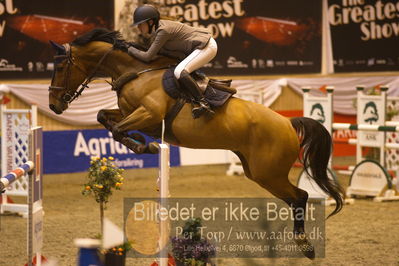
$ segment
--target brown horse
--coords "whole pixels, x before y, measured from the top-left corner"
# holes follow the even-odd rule
[[[215,115],[193,119],[191,115],[191,106],[187,103],[175,118],[171,127],[178,143],[166,135],[166,141],[183,147],[210,149],[224,149],[234,151],[241,160],[246,176],[291,206],[295,217],[294,230],[298,245],[305,245],[304,254],[311,259],[315,256],[313,247],[307,239],[304,230],[304,217],[296,214],[303,212],[307,202],[308,194],[290,183],[288,179],[289,171],[303,148],[303,161],[305,169],[309,168],[311,176],[320,187],[336,201],[336,207],[331,215],[338,213],[342,209],[343,202],[339,185],[330,180],[327,175],[327,166],[331,153],[331,136],[321,124],[309,118],[298,118],[288,119],[262,105],[232,97],[221,107],[215,108]],[[96,74],[100,73],[117,80],[127,72],[136,72],[138,77],[126,83],[118,93],[118,109],[100,110],[98,114],[98,121],[113,133],[113,137],[138,153],[152,151],[147,145],[143,144],[140,135],[133,136],[134,140],[126,132],[136,130],[156,138],[160,137],[161,123],[176,101],[166,94],[162,85],[162,78],[165,71],[162,67],[175,63],[174,59],[161,56],[155,61],[149,64],[144,63],[126,54],[127,43],[121,39],[118,33],[97,29],[79,37],[70,44],[59,45],[52,43],[57,52],[55,59],[55,70],[49,91],[49,106],[55,113],[60,114],[67,109],[70,102],[76,98]]]

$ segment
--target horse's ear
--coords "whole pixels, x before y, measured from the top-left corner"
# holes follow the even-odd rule
[[[57,54],[66,54],[66,50],[64,46],[57,43],[51,40],[49,41],[52,47],[56,50]]]

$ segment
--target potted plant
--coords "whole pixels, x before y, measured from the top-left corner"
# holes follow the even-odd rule
[[[126,254],[132,247],[130,242],[125,242],[125,243],[116,247],[110,249],[106,251],[105,256],[105,265],[120,266],[125,266]]]
[[[113,190],[120,190],[123,184],[123,180],[122,174],[124,170],[117,167],[114,163],[114,158],[110,157],[106,158],[92,157],[89,170],[87,182],[84,185],[82,192],[84,196],[92,195],[99,204],[100,210],[100,214],[101,232],[103,232],[103,226],[104,211],[106,208],[106,204],[112,194]],[[125,264],[126,252],[131,249],[131,244],[127,242],[122,245],[110,249],[105,251],[105,265],[119,265],[124,266]],[[100,234],[97,238],[101,238]]]
[[[183,228],[182,235],[178,237],[174,237],[171,239],[172,247],[172,251],[175,259],[176,265],[204,266],[211,262],[211,258],[215,256],[216,252],[215,247],[206,240],[202,238],[200,233],[199,228],[202,227],[200,218],[195,218],[187,221]]]

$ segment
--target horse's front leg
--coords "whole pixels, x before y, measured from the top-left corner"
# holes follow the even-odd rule
[[[154,144],[146,145],[145,137],[138,133],[128,134],[127,131],[123,131],[115,130],[114,128],[116,124],[123,120],[123,117],[119,109],[103,109],[98,112],[97,117],[98,122],[100,123],[107,129],[113,133],[113,139],[123,144],[136,153],[157,153],[158,151],[157,147],[154,147]]]
[[[102,109],[98,112],[97,117],[97,121],[102,124],[105,128],[112,132],[113,130],[113,126],[119,122],[123,119],[122,115],[119,109]]]
[[[119,122],[113,126],[113,134],[116,135],[133,130],[138,130],[156,125],[162,121],[162,118],[160,114],[153,111],[148,111],[144,106],[140,106],[129,115],[124,118]],[[147,146],[138,146],[137,142],[129,138],[125,138],[121,140],[122,143],[137,153],[158,153],[159,149],[157,142],[148,143],[150,144]]]

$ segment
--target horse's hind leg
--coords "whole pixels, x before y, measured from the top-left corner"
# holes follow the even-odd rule
[[[302,247],[303,252],[306,257],[313,259],[315,255],[313,247],[306,238],[305,233],[305,215],[300,215],[306,213],[305,210],[308,198],[308,193],[305,191],[291,184],[288,178],[289,172],[299,153],[299,146],[295,138],[291,143],[289,139],[285,142],[292,145],[286,145],[284,149],[280,147],[279,149],[257,145],[259,146],[253,145],[257,148],[249,152],[250,156],[246,156],[250,172],[252,176],[251,179],[278,198],[287,203],[292,209],[294,220],[294,233],[296,243]]]
[[[299,234],[304,233],[304,218],[300,215],[305,209],[308,198],[308,193],[305,191],[291,184],[288,179],[288,175],[274,176],[273,175],[273,179],[265,179],[257,180],[257,183],[271,193],[276,197],[282,200],[286,203],[291,207],[293,211],[294,223],[294,233]]]
[[[284,175],[277,175],[269,176],[273,178],[257,179],[258,184],[267,190],[271,193],[276,197],[282,200],[288,204],[291,208],[293,213],[294,221],[294,230],[295,241],[301,248],[305,256],[311,259],[315,257],[314,249],[312,245],[307,239],[305,233],[305,220],[306,206],[308,198],[308,193],[305,191],[291,184],[288,179],[288,173]]]
[[[251,175],[250,169],[248,163],[246,159],[241,152],[237,151],[234,151],[234,152],[239,158],[241,162],[244,172],[244,173],[248,178],[252,178],[252,173]]]

